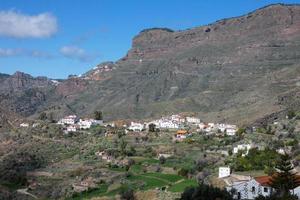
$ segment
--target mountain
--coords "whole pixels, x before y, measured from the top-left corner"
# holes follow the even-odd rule
[[[206,120],[235,122],[240,124],[253,122],[260,118],[275,116],[274,113],[281,113],[289,109],[299,109],[300,102],[300,5],[291,5],[278,4],[268,6],[242,16],[233,18],[220,20],[211,24],[182,31],[176,31],[166,28],[156,28],[143,30],[133,38],[132,47],[124,57],[115,63],[111,62],[102,63],[82,76],[69,78],[56,86],[45,80],[40,83],[38,78],[23,82],[15,81],[13,87],[4,86],[5,90],[9,89],[20,91],[20,88],[27,88],[19,95],[25,102],[21,113],[26,116],[45,110],[53,112],[57,116],[72,112],[81,115],[91,114],[95,110],[102,110],[107,119],[130,118],[149,118],[171,113],[188,112],[196,113]],[[20,113],[14,104],[20,101],[11,101],[15,112]],[[24,91],[36,91],[31,94],[24,95]],[[7,81],[14,77],[3,77]],[[40,87],[35,87],[37,82]]]
[[[21,72],[17,72],[10,76],[11,75],[0,74],[0,109],[2,109],[2,113],[6,112],[6,116],[8,116],[7,112],[8,113],[19,114],[25,116],[33,115],[36,111],[38,106],[42,105],[45,102],[50,91],[54,89],[55,84],[50,80],[44,77],[37,77],[35,78],[27,74]]]

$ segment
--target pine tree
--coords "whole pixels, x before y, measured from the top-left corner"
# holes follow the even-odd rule
[[[276,191],[276,196],[280,197],[289,196],[290,194],[290,190],[291,190],[297,187],[300,183],[296,175],[293,171],[294,168],[291,162],[291,157],[287,154],[283,154],[277,162],[276,167],[275,167],[277,172],[273,175],[271,181],[271,185]]]

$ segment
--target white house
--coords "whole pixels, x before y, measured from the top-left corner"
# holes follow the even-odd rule
[[[67,127],[66,130],[67,133],[72,132],[76,132],[77,130],[77,126],[73,125],[71,125]]]
[[[227,125],[225,124],[217,124],[217,128],[222,132],[225,132]]]
[[[80,119],[78,123],[80,129],[89,129],[92,125],[96,125],[98,120],[89,119],[85,119],[85,120]]]
[[[235,135],[237,130],[235,129],[237,128],[226,128],[226,135],[230,136],[234,136]]]
[[[222,178],[230,176],[231,173],[230,168],[231,167],[219,167],[219,178]]]
[[[79,119],[76,115],[70,115],[68,116],[67,116],[63,118],[60,120],[59,120],[58,124],[63,124],[61,125],[65,124],[72,125],[77,123]]]
[[[192,124],[199,124],[200,123],[200,119],[195,117],[186,117],[186,122]]]
[[[131,122],[130,126],[128,128],[129,130],[136,131],[143,131],[144,129],[144,125],[140,123],[132,122]]]
[[[33,123],[32,126],[34,128],[38,127],[40,124],[41,123]]]
[[[25,127],[25,128],[29,127],[29,124],[27,123],[22,123],[21,122],[20,127]]]
[[[235,198],[240,199],[245,199],[250,200],[254,199],[260,195],[264,196],[268,196],[271,195],[272,191],[272,189],[269,185],[270,178],[267,176],[261,176],[263,177],[250,178],[250,180],[238,181],[234,181],[229,185],[226,187],[227,191],[231,191],[234,189],[236,193],[235,194]]]
[[[185,121],[185,118],[184,118],[179,115],[171,115],[170,119],[175,122],[182,123],[186,122]]]
[[[249,151],[249,150],[253,148],[253,145],[251,144],[241,144],[237,145],[237,146],[233,148],[233,154],[236,154],[240,151],[244,151],[242,155],[243,156],[244,156],[248,155]]]
[[[166,129],[179,129],[179,124],[170,120],[159,120],[159,128]]]
[[[173,154],[163,153],[159,153],[158,155],[158,159],[162,157],[167,158],[171,157],[172,155],[173,157]]]

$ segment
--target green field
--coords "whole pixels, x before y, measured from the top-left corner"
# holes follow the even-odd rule
[[[198,185],[196,181],[194,180],[184,180],[184,181],[177,183],[171,186],[168,190],[172,192],[183,192],[185,188],[192,186],[196,186]]]

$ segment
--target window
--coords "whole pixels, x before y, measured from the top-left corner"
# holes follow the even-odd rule
[[[268,188],[266,187],[264,187],[264,192],[267,193],[268,193]]]
[[[251,189],[252,193],[255,193],[255,188],[254,185]]]

